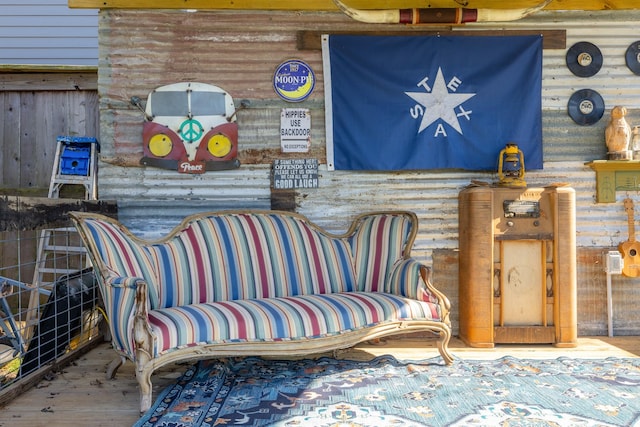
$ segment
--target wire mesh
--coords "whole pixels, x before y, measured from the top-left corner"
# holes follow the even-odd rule
[[[43,230],[0,232],[0,395],[10,386],[24,380],[33,373],[46,371],[45,367],[52,368],[62,358],[72,358],[74,352],[82,348],[100,335],[101,312],[99,294],[92,269],[89,265],[79,237],[73,228]]]

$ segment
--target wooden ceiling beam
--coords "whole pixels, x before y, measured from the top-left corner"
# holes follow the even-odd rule
[[[346,31],[342,32],[331,31],[330,34],[372,35],[383,36],[431,36],[435,35],[452,36],[508,36],[539,35],[543,35],[543,49],[566,49],[566,30],[484,30],[462,31],[448,31],[445,29],[429,31],[425,30],[408,32],[404,31],[393,32],[389,31],[363,32]],[[297,34],[297,50],[321,50],[321,36],[327,31],[299,31]]]
[[[70,8],[108,9],[112,8],[127,9],[195,9],[250,10],[286,10],[309,11],[336,11],[337,7],[332,0],[174,0],[67,0]],[[463,3],[465,8],[486,9],[515,9],[533,7],[540,3],[540,0],[512,0],[508,2],[501,0],[470,0],[466,1],[446,0],[379,0],[349,0],[344,2],[353,8],[360,9],[436,8],[459,8]],[[553,0],[544,10],[629,10],[640,9],[640,2],[636,0]]]

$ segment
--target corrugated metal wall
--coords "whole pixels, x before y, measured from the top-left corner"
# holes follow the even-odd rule
[[[88,65],[97,66],[98,50],[97,30],[98,26],[98,11],[89,9],[68,9],[67,0],[0,0],[0,64]]]
[[[473,180],[495,181],[493,174],[452,171],[397,172],[390,173],[327,171],[324,162],[324,124],[323,77],[320,50],[297,50],[298,31],[307,30],[324,32],[353,31],[420,31],[413,27],[377,26],[356,23],[338,13],[212,12],[101,10],[99,84],[101,119],[102,159],[100,174],[100,198],[119,200],[121,217],[136,233],[153,237],[165,232],[185,214],[205,209],[270,207],[270,170],[273,159],[291,156],[280,153],[279,127],[280,109],[292,106],[276,97],[271,85],[274,69],[286,58],[302,59],[313,67],[319,83],[309,99],[295,106],[312,110],[312,150],[307,156],[321,159],[319,188],[295,192],[297,210],[331,231],[343,231],[353,216],[368,209],[404,208],[419,213],[420,227],[414,255],[432,265],[444,293],[457,296],[457,277],[439,273],[451,271],[450,265],[438,265],[437,260],[449,263],[457,254],[457,193]],[[626,195],[640,201],[640,194],[618,193],[617,204],[595,204],[595,173],[583,163],[605,158],[604,129],[611,107],[618,104],[628,107],[630,123],[640,125],[640,78],[629,71],[623,59],[627,46],[640,38],[637,28],[640,12],[601,13],[597,14],[548,12],[516,23],[464,27],[464,29],[566,29],[567,49],[545,50],[543,56],[543,130],[545,163],[543,171],[528,171],[527,180],[532,185],[566,182],[577,190],[577,241],[579,256],[579,302],[580,334],[606,333],[605,281],[599,254],[627,239],[627,218],[621,201]],[[145,99],[149,91],[159,86],[179,81],[198,81],[215,84],[229,91],[236,101],[250,99],[251,107],[238,113],[241,169],[193,176],[137,166],[141,154],[142,114],[128,103],[132,95]],[[591,126],[578,126],[567,116],[566,103],[574,91],[585,88],[597,90],[605,99],[607,110],[602,120]],[[592,78],[578,78],[565,65],[566,50],[578,40],[596,43],[605,55],[602,70]],[[640,333],[637,316],[618,312],[613,319],[625,333]],[[640,300],[640,293],[631,286],[636,280],[615,278],[628,286],[625,294],[616,294],[617,303]]]

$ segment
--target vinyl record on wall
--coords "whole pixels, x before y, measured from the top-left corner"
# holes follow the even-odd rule
[[[640,40],[631,43],[627,49],[625,57],[628,68],[635,74],[640,76]]]
[[[605,107],[605,104],[603,99],[599,93],[590,89],[583,89],[575,92],[570,98],[568,104],[568,113],[575,123],[582,125],[591,125],[599,121],[603,115]]]
[[[574,75],[581,77],[590,77],[598,73],[602,66],[603,62],[603,57],[599,48],[595,45],[589,42],[577,42],[567,51],[566,58],[567,66]]]

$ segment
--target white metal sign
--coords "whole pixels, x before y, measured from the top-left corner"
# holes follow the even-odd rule
[[[289,153],[293,152],[304,153],[309,152],[310,145],[311,141],[310,137],[311,127],[311,116],[308,108],[283,108],[281,114],[281,144],[282,152]]]

